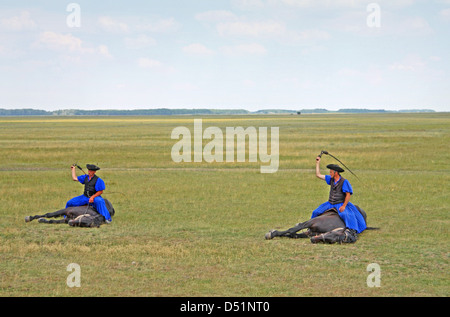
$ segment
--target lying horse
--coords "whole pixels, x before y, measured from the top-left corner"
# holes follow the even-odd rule
[[[84,205],[86,206],[70,207],[59,210],[55,212],[49,213],[42,215],[29,216],[25,217],[25,222],[30,222],[36,219],[40,219],[37,221],[40,223],[55,224],[66,223],[71,226],[88,227],[98,227],[105,223],[105,218],[95,210],[93,206],[89,205]],[[104,198],[106,207],[110,213],[111,217],[115,215],[115,211],[110,201]],[[45,218],[54,218],[61,217],[65,215],[65,219],[53,220],[48,220]]]
[[[265,239],[272,239],[275,237],[302,238],[307,238],[309,237],[312,243],[324,242],[327,243],[353,243],[357,241],[358,236],[355,230],[353,230],[346,228],[345,224],[338,214],[337,210],[333,208],[314,218],[302,223],[299,223],[293,227],[285,231],[272,230],[265,235]],[[365,222],[367,217],[367,216],[364,210],[356,206],[357,210],[363,215]],[[303,229],[307,229],[306,232],[296,233]],[[376,229],[374,228],[366,228],[369,229]]]

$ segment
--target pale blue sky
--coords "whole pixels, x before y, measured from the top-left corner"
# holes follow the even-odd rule
[[[0,108],[30,108],[51,110],[75,108],[82,109],[212,108],[257,110],[264,109],[357,108],[401,110],[425,108],[450,112],[450,0],[400,0],[396,1],[320,0],[256,0],[72,1],[80,6],[80,27],[69,27],[65,19],[72,13],[65,11],[70,1],[15,1],[3,0],[0,4]],[[367,17],[373,13],[366,8],[371,3],[379,4],[381,27],[368,27]]]

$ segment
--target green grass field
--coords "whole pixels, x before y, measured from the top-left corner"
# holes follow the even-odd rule
[[[225,131],[225,127],[280,127],[280,163],[278,173],[260,174],[261,162],[221,163],[173,163],[170,149],[177,142],[169,137],[174,127],[183,126],[193,129],[193,117],[0,117],[0,296],[269,296],[450,296],[449,255],[450,113],[423,113],[419,114],[358,114],[283,116],[227,116],[203,117],[203,127],[216,126]],[[264,240],[264,233],[273,228],[286,228],[310,218],[312,210],[328,199],[328,186],[314,175],[315,158],[323,148],[339,158],[359,176],[360,182],[347,171],[344,175],[352,184],[354,191],[351,201],[365,209],[368,215],[368,225],[381,230],[364,232],[354,245],[312,245],[308,239],[294,240],[284,239]],[[82,193],[83,187],[70,179],[70,164],[96,163],[102,168],[97,175],[104,179],[107,187],[103,196],[113,202],[117,213],[112,224],[92,229],[24,222],[24,216],[54,211],[63,208],[67,200]],[[70,273],[66,269],[72,262],[81,266],[81,287],[69,288],[65,282]],[[377,263],[381,269],[381,287],[367,287],[367,265]],[[321,162],[322,173],[327,173],[325,166],[336,161],[325,155]]]

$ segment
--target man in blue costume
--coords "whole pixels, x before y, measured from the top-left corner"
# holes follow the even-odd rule
[[[333,208],[337,210],[340,217],[344,222],[349,230],[354,230],[359,234],[367,228],[364,218],[354,205],[349,201],[353,191],[349,181],[345,179],[339,174],[345,171],[339,166],[335,164],[326,165],[328,169],[330,169],[329,175],[322,175],[320,172],[320,162],[321,158],[319,155],[316,159],[316,176],[320,179],[325,180],[328,185],[330,185],[330,191],[329,200],[321,205],[313,211],[311,218],[315,218],[326,211]]]
[[[84,194],[73,198],[66,203],[66,208],[70,207],[83,206],[89,204],[93,204],[95,209],[105,218],[106,223],[111,223],[112,220],[109,212],[106,207],[104,199],[101,196],[105,189],[105,185],[104,181],[95,174],[100,168],[92,164],[87,164],[88,174],[85,174],[78,177],[76,175],[76,171],[75,166],[71,166],[72,173],[72,177],[73,181],[77,181],[86,186],[85,187]]]

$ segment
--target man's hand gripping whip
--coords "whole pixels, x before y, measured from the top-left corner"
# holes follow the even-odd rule
[[[76,163],[75,162],[72,166],[76,167],[81,170],[84,174],[86,174],[82,168]]]
[[[323,150],[322,150],[320,154],[319,155],[320,159],[321,158],[323,154],[331,156],[333,158],[339,162],[352,174],[360,181],[361,181],[356,174],[351,171],[344,163],[334,156],[328,152]]]

